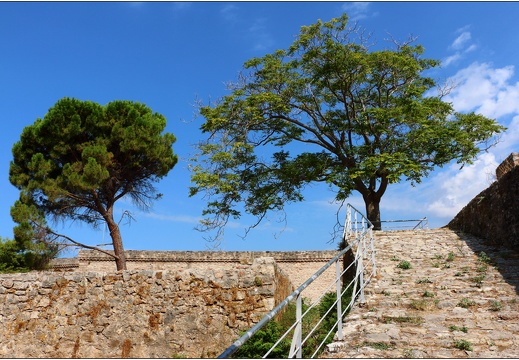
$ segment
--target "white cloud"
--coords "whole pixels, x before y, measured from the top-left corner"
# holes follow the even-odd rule
[[[451,65],[450,64],[455,62],[461,58],[461,54],[458,52],[446,58],[442,61],[442,64],[445,66]]]
[[[471,38],[471,33],[466,31],[464,31],[457,37],[451,45],[451,49],[452,48],[456,50],[461,50],[464,46]]]
[[[445,58],[442,62],[443,66],[448,66],[453,63],[463,58],[464,55],[477,49],[477,46],[471,42],[472,37],[471,33],[466,30],[470,27],[465,25],[465,27],[458,29],[456,33],[460,33],[448,48],[455,51],[455,53]]]
[[[227,4],[221,8],[220,13],[224,19],[225,20],[229,22],[233,22],[237,20],[237,12],[238,8],[236,5],[232,4]]]
[[[347,3],[342,6],[343,11],[345,11],[350,21],[356,21],[367,18],[371,14],[367,11],[370,5],[370,2],[350,2],[352,3]],[[377,14],[375,13],[371,13],[372,16]]]
[[[172,4],[175,10],[182,10],[187,9],[191,7],[193,3],[187,2],[174,2]]]
[[[429,195],[434,201],[427,206],[427,210],[435,216],[452,218],[471,200],[480,192],[489,186],[492,180],[497,164],[495,155],[491,153],[484,153],[471,165],[464,166],[462,170],[459,170],[460,164],[453,164],[445,171],[440,173],[435,177],[431,179],[431,186],[429,189]]]
[[[474,62],[466,68],[459,71],[452,77],[448,81],[457,85],[444,100],[452,102],[455,109],[460,112],[474,111],[491,118],[498,118],[508,114],[519,113],[519,82],[513,83],[509,83],[514,73],[514,66],[508,66],[501,68],[493,68],[491,64]]]
[[[500,137],[500,142],[487,153],[481,154],[474,164],[466,166],[459,170],[459,164],[453,164],[443,171],[430,178],[426,196],[429,200],[428,210],[436,216],[452,218],[471,200],[480,192],[489,186],[495,177],[495,168],[513,151],[517,151],[519,144],[519,82],[513,82],[514,66],[507,66],[500,68],[494,68],[491,64],[475,62],[466,68],[461,70],[448,80],[458,85],[445,100],[453,103],[454,108],[460,112],[475,112],[497,120],[506,125],[504,117],[512,117],[508,130]]]

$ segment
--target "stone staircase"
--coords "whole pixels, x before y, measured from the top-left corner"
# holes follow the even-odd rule
[[[345,319],[343,326],[344,340],[330,344],[320,358],[461,358],[466,357],[489,358],[519,358],[519,253],[504,249],[496,249],[485,245],[482,240],[443,228],[434,230],[376,232],[377,276],[366,289],[366,304],[356,307]]]

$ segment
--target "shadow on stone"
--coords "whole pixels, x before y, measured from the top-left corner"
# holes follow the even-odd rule
[[[515,288],[516,293],[519,295],[519,252],[505,247],[492,246],[484,239],[460,231],[454,230],[461,240],[467,244],[475,254],[479,255],[482,260],[488,257],[486,261],[489,266],[493,266],[501,275],[506,282]]]

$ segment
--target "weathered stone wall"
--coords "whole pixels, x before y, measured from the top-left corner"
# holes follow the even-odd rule
[[[172,357],[176,355],[191,357],[215,357],[240,336],[240,331],[249,328],[283,299],[294,290],[287,277],[272,258],[257,258],[250,264],[239,264],[232,270],[215,266],[210,269],[160,270],[130,270],[119,272],[67,272],[63,273],[39,272],[24,274],[4,274],[0,276],[0,357],[104,358],[111,357]]]
[[[519,248],[519,167],[514,160],[514,153],[497,168],[502,170],[496,174],[499,179],[488,188],[483,191],[464,207],[447,226],[451,229],[464,232],[486,240],[489,245],[506,247],[518,250]],[[503,172],[505,168],[508,172]]]
[[[496,169],[496,177],[498,181],[503,175],[507,173],[513,168],[518,165],[519,165],[519,153],[514,152],[509,155]]]
[[[232,270],[241,264],[251,264],[255,258],[270,257],[274,258],[279,267],[287,274],[292,284],[297,287],[309,278],[337,254],[337,251],[233,251],[226,252],[222,251],[138,251],[130,250],[126,251],[127,259],[127,269],[132,270],[173,270],[178,271],[188,269],[210,269],[216,267]],[[114,259],[100,252],[88,250],[81,250],[76,259],[55,259],[54,268],[58,269],[78,271],[115,271]],[[304,290],[303,296],[315,300],[335,279],[335,268],[331,267],[314,283]]]

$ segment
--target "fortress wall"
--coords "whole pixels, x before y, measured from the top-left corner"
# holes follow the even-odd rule
[[[465,232],[486,240],[487,243],[494,246],[501,246],[517,250],[519,247],[519,165],[519,154],[513,152],[496,170],[497,181],[493,183],[486,189],[479,194],[465,206],[447,226],[451,229]]]
[[[337,251],[218,251],[142,251],[126,250],[128,270],[162,270],[179,271],[189,269],[212,269],[216,267],[229,270],[233,270],[241,264],[252,264],[255,258],[266,257],[272,257],[287,276],[296,288],[309,278],[337,254]],[[56,259],[53,268],[57,269],[80,271],[115,271],[115,264],[112,258],[105,254],[96,251],[86,250],[81,250],[76,259]],[[315,300],[335,280],[335,267],[333,266],[322,274],[318,281],[312,284],[304,291],[303,296]]]
[[[237,264],[232,270],[216,265],[210,269],[190,268],[182,270],[130,270],[117,272],[81,271],[60,273],[46,272],[35,272],[23,274],[0,274],[0,357],[21,358],[110,358],[133,357],[145,358],[158,357],[215,357],[240,336],[240,331],[248,329],[294,290],[288,278],[271,257],[255,258],[250,264]]]

